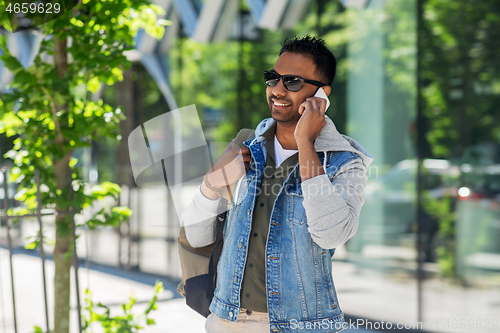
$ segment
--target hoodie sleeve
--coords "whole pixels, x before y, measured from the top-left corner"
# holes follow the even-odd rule
[[[183,225],[185,229],[186,237],[190,245],[195,248],[206,246],[211,244],[215,241],[214,232],[216,217],[218,213],[218,209],[220,198],[215,200],[208,199],[202,194],[200,186],[185,214],[183,221]]]
[[[358,228],[359,215],[361,207],[364,202],[365,190],[367,179],[367,168],[360,157],[348,162],[342,166],[331,182],[327,174],[320,175],[309,179],[305,181],[301,184],[303,193],[303,203],[306,213],[309,233],[316,244],[323,248],[328,249],[335,248],[343,244],[354,235]]]

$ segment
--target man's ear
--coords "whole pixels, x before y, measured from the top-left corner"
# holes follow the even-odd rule
[[[327,96],[329,96],[331,92],[331,86],[326,85],[321,88],[325,91],[325,92]]]

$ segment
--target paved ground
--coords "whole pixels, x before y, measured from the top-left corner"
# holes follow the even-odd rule
[[[124,271],[104,266],[92,265],[89,270],[82,268],[79,273],[81,290],[88,288],[92,290],[92,299],[95,305],[99,302],[110,306],[112,312],[117,314],[121,312],[119,305],[126,302],[132,292],[137,300],[137,305],[133,307],[136,314],[144,310],[153,293],[153,285],[158,276]],[[18,332],[23,333],[33,332],[34,325],[45,327],[42,274],[41,262],[39,258],[23,251],[14,255],[14,271]],[[159,297],[158,305],[159,309],[150,316],[156,320],[156,325],[147,327],[143,332],[148,333],[203,333],[205,319],[190,309],[185,304],[184,299],[178,296],[175,283],[162,279],[166,289]],[[8,251],[0,247],[0,332],[14,333],[10,279],[10,275]],[[46,264],[49,311],[52,312],[53,296],[53,289],[52,285],[54,264],[49,259]],[[76,309],[76,300],[73,296],[72,301],[73,307],[71,321],[71,332],[77,332]],[[364,333],[371,331],[361,329],[356,331]],[[94,332],[102,331],[98,327],[94,327]],[[353,330],[345,330],[346,333]]]
[[[112,315],[121,313],[120,304],[126,303],[131,292],[138,300],[133,313],[142,313],[153,294],[153,285],[158,278],[164,283],[165,291],[159,296],[158,309],[150,316],[156,321],[156,325],[147,327],[143,332],[182,333],[203,333],[205,319],[187,307],[176,291],[176,284],[164,278],[150,274],[125,271],[107,266],[93,264],[88,268],[80,268],[80,287],[82,291],[86,288],[91,289],[94,303],[100,302],[111,307]],[[399,276],[360,268],[350,263],[335,261],[334,266],[334,275],[340,304],[345,314],[359,319],[368,318],[376,321],[379,326],[381,321],[406,324],[408,328],[417,323],[417,290],[415,280],[406,276]],[[465,332],[478,331],[482,333],[499,332],[500,290],[492,287],[483,289],[470,289],[430,280],[425,283],[423,298],[424,330],[434,332]],[[45,327],[41,261],[35,253],[19,249],[13,257],[18,329],[19,333],[32,333],[34,325]],[[5,248],[0,247],[0,333],[14,333],[8,252]],[[49,310],[52,313],[53,295],[53,262],[49,260],[46,263]],[[71,332],[77,332],[76,321],[76,300],[73,293],[72,303]],[[103,332],[97,327],[93,327],[93,332]],[[374,332],[369,330],[361,329],[357,332]],[[476,330],[467,327],[471,323]],[[466,326],[460,329],[463,320]]]

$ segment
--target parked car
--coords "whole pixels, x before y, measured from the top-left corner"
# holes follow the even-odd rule
[[[489,199],[500,202],[500,164],[481,166],[473,166],[469,164],[463,164],[460,168],[461,172],[460,183],[460,187],[458,190],[459,199],[464,200],[472,200]]]
[[[460,186],[458,192],[457,235],[458,244],[457,248],[460,264],[460,273],[464,273],[465,267],[470,267],[491,270],[500,271],[500,165],[475,165],[463,164],[461,168]]]

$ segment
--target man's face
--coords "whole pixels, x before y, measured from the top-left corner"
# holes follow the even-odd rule
[[[274,87],[267,87],[266,92],[272,118],[283,125],[296,125],[300,117],[298,112],[299,106],[309,97],[313,97],[318,88],[317,86],[307,83],[303,83],[301,89],[296,92],[288,91],[283,84],[283,80],[280,80],[278,84]],[[277,60],[272,70],[281,75],[295,75],[305,79],[320,81],[325,81],[315,73],[316,66],[311,58],[298,53],[284,52]]]

